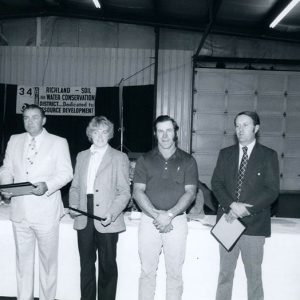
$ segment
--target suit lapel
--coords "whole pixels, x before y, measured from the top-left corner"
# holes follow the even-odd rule
[[[259,144],[256,142],[249,159],[246,170],[244,182],[247,184],[247,183],[251,178],[257,169],[257,165],[258,166],[261,159],[259,148]]]
[[[229,165],[228,170],[227,170],[229,178],[232,178],[232,189],[235,191],[237,181],[239,165],[239,147],[240,146],[236,145],[233,150],[229,159],[230,164]]]
[[[50,152],[49,149],[50,148],[52,143],[51,141],[50,134],[44,129],[45,131],[40,141],[40,142],[36,159],[35,163],[37,166],[45,161],[46,157],[49,153]]]
[[[27,170],[27,158],[28,150],[26,146],[27,135],[28,134],[24,133],[20,141],[20,147],[18,147],[18,148],[20,152],[20,156],[18,157],[22,158],[22,159],[21,163],[23,164],[24,176],[25,174],[25,170]]]
[[[87,189],[87,181],[88,171],[89,163],[91,156],[91,151],[89,150],[88,149],[83,157],[81,167],[82,177],[81,177],[83,180],[84,191],[88,190]]]
[[[247,202],[247,199],[244,198],[244,195],[249,195],[249,194],[247,190],[250,185],[252,177],[256,175],[257,169],[260,164],[262,158],[259,144],[256,142],[249,159],[246,170],[244,180],[241,191],[240,201],[243,202]]]

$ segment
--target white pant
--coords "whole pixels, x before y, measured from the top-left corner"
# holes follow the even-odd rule
[[[156,274],[159,262],[159,258],[162,248],[164,253],[166,273],[166,300],[180,300],[182,296],[183,290],[182,269],[185,257],[187,233],[188,231],[186,215],[181,215],[176,217],[172,220],[173,230],[167,233],[160,233],[153,224],[153,219],[143,214],[141,220],[139,228],[139,254],[141,262],[141,273],[139,281],[139,300],[153,300],[154,298],[156,285]]]
[[[34,272],[35,250],[35,243],[37,240],[39,252],[39,300],[54,300],[56,294],[57,272],[58,247],[59,231],[59,223],[58,221],[51,224],[30,223],[26,220],[21,222],[13,222],[12,221],[16,248],[16,257],[18,300],[34,300]]]

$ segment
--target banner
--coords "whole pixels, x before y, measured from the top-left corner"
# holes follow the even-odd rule
[[[25,103],[38,105],[44,109],[47,115],[54,115],[87,116],[95,116],[96,87],[40,87],[18,86],[17,90],[16,113],[21,115],[22,109]]]

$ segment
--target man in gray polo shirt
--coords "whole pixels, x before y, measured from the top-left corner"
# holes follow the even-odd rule
[[[142,215],[139,230],[139,254],[141,262],[141,273],[139,281],[139,300],[153,300],[155,295],[156,275],[160,254],[163,246],[166,270],[166,300],[177,300],[181,299],[183,290],[182,269],[185,257],[186,242],[187,236],[187,221],[185,212],[195,198],[197,186],[198,176],[197,165],[195,159],[189,154],[177,148],[177,132],[179,128],[175,120],[165,114],[157,118],[154,123],[154,134],[157,141],[157,147],[140,157],[137,162],[135,169],[134,182],[134,198],[142,210]]]

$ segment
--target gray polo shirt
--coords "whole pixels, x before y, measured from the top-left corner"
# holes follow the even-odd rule
[[[151,202],[156,209],[168,210],[175,206],[180,198],[185,192],[185,185],[193,185],[197,186],[198,178],[198,173],[197,164],[195,160],[192,156],[181,149],[177,148],[174,154],[167,160],[163,157],[157,147],[151,151],[141,156],[138,160],[136,164],[134,178],[134,183],[141,183],[146,184],[146,188],[145,192]]]

